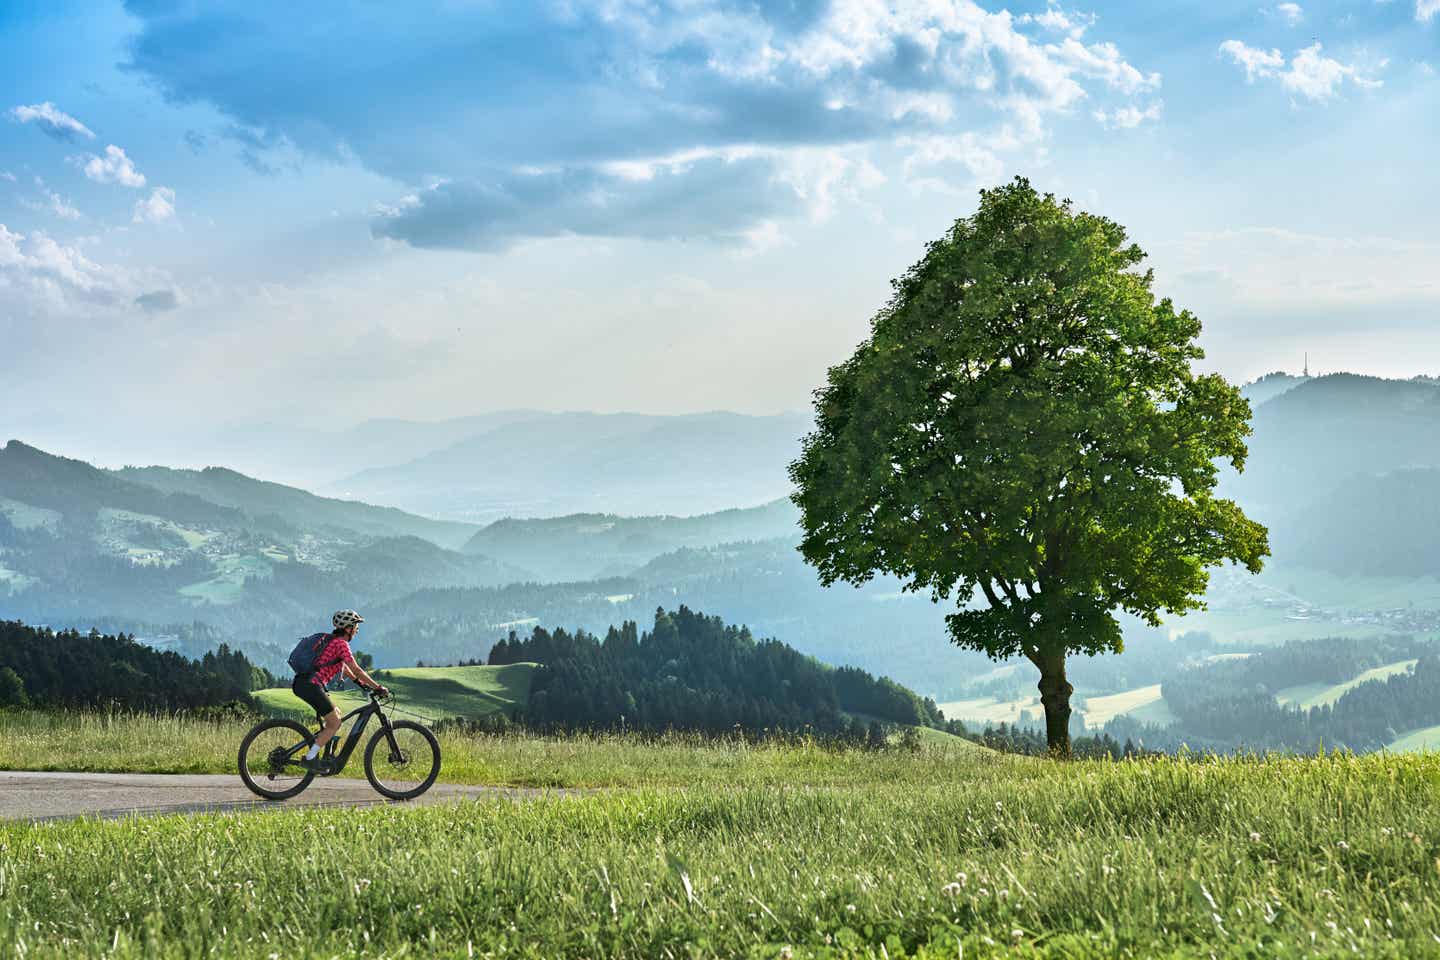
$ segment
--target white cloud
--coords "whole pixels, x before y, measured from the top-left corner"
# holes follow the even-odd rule
[[[93,140],[96,135],[77,119],[58,109],[53,103],[47,101],[39,104],[16,106],[9,111],[9,116],[15,121],[23,124],[34,123],[43,131],[56,139],[71,140],[78,136]]]
[[[1253,82],[1256,77],[1267,77],[1274,76],[1276,72],[1284,66],[1286,60],[1277,48],[1267,52],[1258,48],[1250,47],[1240,40],[1225,40],[1219,47],[1221,53],[1227,55],[1237,64],[1245,68],[1247,82]]]
[[[1375,89],[1383,86],[1383,82],[1368,75],[1361,68],[1323,55],[1321,43],[1317,42],[1296,52],[1286,69],[1286,60],[1279,50],[1264,51],[1233,39],[1221,43],[1219,51],[1245,70],[1247,82],[1253,82],[1257,77],[1278,79],[1282,87],[1294,95],[1317,103],[1331,99],[1346,81],[1364,89]],[[1387,61],[1381,61],[1378,66],[1383,68]]]
[[[112,144],[105,147],[105,157],[89,154],[83,159],[82,170],[87,178],[100,183],[118,183],[131,188],[139,188],[145,186],[146,177],[138,171],[123,149]]]
[[[7,171],[0,171],[0,180],[1,180],[13,183],[17,181],[17,179],[14,174]]]
[[[165,187],[157,187],[152,192],[149,198],[137,201],[134,207],[133,222],[140,223],[144,222],[155,223],[164,221],[173,217],[175,213],[174,201],[176,196],[172,189]]]
[[[1071,36],[1058,45],[1047,45],[1046,50],[1059,61],[1081,76],[1101,80],[1111,87],[1125,93],[1134,93],[1159,87],[1161,80],[1159,73],[1144,74],[1124,60],[1114,43],[1098,43],[1086,45]]]
[[[78,247],[61,244],[40,230],[25,234],[9,230],[0,222],[0,287],[19,288],[54,305],[61,305],[78,300],[88,303],[114,303],[129,299],[132,282],[124,271],[103,266],[88,259]]]
[[[1313,101],[1324,101],[1334,96],[1341,84],[1347,79],[1364,88],[1378,88],[1384,84],[1380,81],[1362,76],[1356,68],[1322,55],[1322,45],[1317,42],[1297,53],[1292,59],[1290,69],[1280,75],[1281,84],[1290,91]]]
[[[1279,4],[1274,8],[1274,12],[1289,25],[1293,26],[1299,24],[1304,17],[1304,13],[1303,9],[1299,4],[1291,2],[1285,2]]]
[[[1024,17],[970,0],[788,0],[782,4],[712,0],[569,0],[524,5],[519,31],[500,30],[484,4],[441,4],[426,31],[404,30],[402,6],[387,5],[377,24],[340,23],[334,42],[315,49],[302,70],[291,54],[295,25],[285,16],[261,16],[240,0],[229,0],[229,11],[242,24],[222,63],[189,46],[202,31],[199,7],[160,17],[140,5],[141,36],[131,46],[132,64],[178,101],[207,101],[233,122],[230,137],[259,152],[285,142],[298,153],[338,155],[399,182],[393,196],[415,195],[432,216],[390,203],[377,216],[373,232],[414,245],[496,249],[537,236],[738,236],[769,221],[805,214],[812,204],[792,208],[793,191],[777,191],[757,205],[754,184],[791,177],[791,150],[844,150],[868,144],[879,155],[895,142],[957,137],[1009,125],[1038,150],[1051,120],[1102,94],[1119,93],[1123,104],[1158,89],[1162,77],[1135,65],[1097,34],[1096,19],[1053,2]],[[721,168],[715,163],[658,166],[648,158],[757,149],[750,179],[684,224],[641,203],[609,203],[599,218],[592,203],[514,202],[544,185],[530,171],[543,172],[558,189],[582,183],[605,194],[638,196],[663,173],[681,200],[698,194]],[[312,80],[318,73],[352,73],[354,48],[394,25],[393,55],[426,69],[389,78],[365,70],[343,89],[322,96]],[[535,61],[536,76],[523,79],[498,61],[476,61],[443,38],[468,36],[481,44],[491,35],[521,62]],[[803,192],[827,208],[824,166]],[[256,99],[252,77],[263,69],[271,95]],[[425,83],[452,91],[446,99],[425,95]],[[424,187],[436,175],[450,182],[439,192]],[[564,123],[546,121],[564,104]],[[703,222],[718,211],[718,230]]]
[[[41,185],[41,194],[46,199],[44,203],[28,200],[21,200],[22,205],[32,210],[49,212],[62,219],[71,220],[79,220],[83,214],[68,201],[57,193]]]
[[[1095,111],[1094,117],[1103,127],[1124,129],[1133,128],[1148,120],[1155,121],[1160,119],[1163,109],[1163,102],[1158,100],[1143,108],[1132,104],[1109,111],[1101,110]]]
[[[1095,24],[1097,17],[1094,13],[1086,14],[1065,10],[1061,7],[1052,3],[1043,14],[1024,14],[1017,18],[1016,22],[1022,24],[1035,24],[1050,30],[1067,34],[1078,39],[1089,28]]]
[[[1416,0],[1416,21],[1429,23],[1440,11],[1440,0]]]

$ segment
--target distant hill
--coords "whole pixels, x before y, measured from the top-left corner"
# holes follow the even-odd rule
[[[755,416],[720,412],[677,416],[577,413],[554,414],[495,427],[454,445],[399,466],[369,470],[323,489],[328,494],[392,505],[428,515],[471,521],[598,512],[640,516],[663,514],[690,515],[770,502],[789,493],[787,469],[811,423],[809,414]]]
[[[729,510],[689,517],[658,516],[624,517],[611,514],[579,514],[547,519],[502,519],[478,531],[464,547],[465,551],[483,554],[534,571],[543,581],[570,581],[626,575],[657,557],[683,547],[707,547],[729,542],[799,537],[798,510],[784,498],[759,507]]]
[[[176,522],[236,526],[247,519],[241,511],[225,507],[187,492],[162,491],[114,476],[83,461],[55,456],[16,440],[10,440],[0,452],[0,497],[71,518],[92,517],[99,509],[106,508],[163,516]]]
[[[183,450],[176,450],[175,461],[198,456],[202,461],[225,464],[252,475],[261,475],[308,488],[333,483],[363,470],[403,464],[502,425],[551,416],[543,411],[519,409],[434,421],[421,421],[392,418],[371,419],[340,430],[307,429],[288,423],[265,423],[230,427],[202,436],[185,438]]]
[[[378,507],[359,502],[320,497],[297,488],[255,479],[227,468],[211,467],[200,470],[181,470],[158,466],[129,467],[113,472],[122,479],[154,488],[163,492],[193,495],[209,502],[241,510],[253,517],[274,516],[300,528],[332,527],[374,536],[416,536],[450,549],[458,549],[476,533],[476,525],[426,519],[389,507]]]
[[[1283,515],[1274,536],[1276,555],[1294,558],[1301,564],[1345,575],[1406,577],[1440,576],[1440,468],[1411,468],[1376,476],[1352,475],[1329,492]]]
[[[258,482],[226,471],[196,473],[156,470],[113,473],[12,440],[0,453],[0,617],[64,624],[111,618],[115,621],[184,623],[199,619],[233,633],[233,643],[247,650],[282,641],[340,606],[359,606],[431,587],[484,586],[532,578],[530,573],[477,554],[447,550],[417,536],[372,535],[368,531],[418,529],[469,534],[470,528],[435,523],[390,510],[320,500],[300,491]],[[217,503],[191,492],[213,490],[230,504],[245,504],[250,510]],[[344,520],[356,521],[359,530],[340,524]]]
[[[1311,379],[1307,376],[1296,376],[1276,370],[1240,387],[1241,393],[1250,403],[1253,410],[1268,401]]]
[[[1246,505],[1274,512],[1329,494],[1351,478],[1413,467],[1440,467],[1440,390],[1427,382],[1337,374],[1307,380],[1255,409],[1249,455],[1244,475],[1227,477],[1224,491]]]

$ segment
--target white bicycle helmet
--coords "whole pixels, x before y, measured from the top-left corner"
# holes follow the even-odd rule
[[[342,630],[359,624],[364,622],[364,618],[354,610],[347,609],[336,612],[332,618],[332,623],[335,630]]]

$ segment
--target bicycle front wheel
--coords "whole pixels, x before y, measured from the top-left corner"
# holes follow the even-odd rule
[[[248,733],[240,745],[238,762],[241,779],[251,791],[268,800],[283,800],[297,795],[309,785],[316,774],[297,763],[314,741],[314,735],[298,722],[282,719],[270,719],[259,724]]]
[[[388,728],[377,731],[367,744],[364,761],[366,775],[372,786],[385,797],[397,800],[409,800],[421,796],[434,782],[440,770],[440,749],[435,735],[426,727],[410,721],[397,721]]]

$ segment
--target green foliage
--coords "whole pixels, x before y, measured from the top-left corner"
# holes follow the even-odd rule
[[[1020,180],[982,193],[979,210],[956,223],[895,285],[895,294],[851,359],[833,368],[816,397],[817,425],[791,469],[805,535],[800,549],[825,581],[863,582],[885,570],[939,600],[982,593],[989,605],[962,608],[946,618],[954,643],[1002,658],[1024,654],[1055,687],[1046,698],[1053,740],[1064,739],[1064,656],[1116,651],[1123,645],[1117,607],[1157,626],[1161,614],[1198,608],[1211,565],[1234,559],[1256,572],[1268,550],[1266,531],[1230,501],[1213,497],[1220,459],[1242,468],[1250,410],[1238,391],[1218,375],[1195,375],[1200,321],[1151,293],[1152,274],[1138,270],[1145,254],[1109,219],[1080,212]]]
[[[0,667],[0,708],[28,706],[29,700],[23,680],[11,666]]]
[[[884,569],[941,598],[984,592],[989,608],[960,610],[948,619],[955,643],[1004,657],[1051,648],[1090,653],[1120,649],[1117,606],[1157,624],[1160,611],[1179,613],[1198,606],[1210,565],[1235,558],[1257,571],[1267,550],[1265,528],[1247,519],[1232,502],[1212,498],[1219,458],[1243,466],[1249,406],[1219,375],[1196,376],[1189,365],[1201,356],[1198,319],[1151,294],[1152,273],[1136,271],[1145,255],[1112,220],[1077,212],[1020,181],[983,193],[979,212],[957,222],[895,286],[895,298],[873,321],[872,334],[817,394],[818,428],[791,469],[806,535],[801,549],[826,580],[863,581]]]
[[[156,650],[122,634],[114,636],[32,628],[17,622],[0,621],[0,705],[6,705],[7,673],[22,682],[20,687],[9,686],[10,692],[42,706],[66,707],[107,706],[137,709],[179,709],[221,704],[235,700],[247,700],[255,682],[273,682],[272,678],[256,668],[242,654],[223,645],[194,661],[173,652]]]
[[[863,726],[858,739],[883,742],[886,736],[878,721],[911,725],[938,724],[942,719],[934,704],[893,682],[854,668],[833,669],[775,640],[756,641],[747,628],[726,625],[720,617],[707,617],[682,606],[676,611],[655,610],[653,629],[642,634],[632,620],[610,629],[602,641],[582,631],[535,629],[527,639],[512,636],[497,643],[490,653],[491,665],[533,660],[541,665],[531,687],[525,722],[540,729],[584,729],[695,730],[717,734],[740,730],[751,737],[766,731],[799,731],[808,728],[831,735],[845,730],[845,713],[870,713],[875,731]]]
[[[1431,957],[1440,920],[1437,758],[1096,762],[1069,767],[992,758],[942,759],[923,750],[820,756],[825,763],[860,762],[869,779],[840,787],[822,786],[798,767],[784,790],[706,777],[707,786],[421,807],[388,804],[359,810],[284,810],[266,815],[203,815],[0,826],[0,953],[32,960],[82,956],[129,958],[374,957],[838,957],[1004,958]]]

